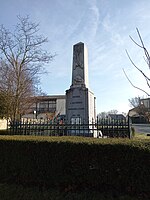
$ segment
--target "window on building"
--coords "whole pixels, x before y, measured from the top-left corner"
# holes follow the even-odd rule
[[[56,100],[50,100],[48,101],[43,101],[39,103],[39,112],[55,112],[56,110]]]

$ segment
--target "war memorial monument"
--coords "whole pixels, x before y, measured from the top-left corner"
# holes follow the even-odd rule
[[[95,99],[93,92],[89,89],[88,80],[88,52],[86,47],[84,43],[81,42],[76,44],[73,47],[73,54],[72,75],[72,83],[70,87],[70,89],[66,90],[66,120],[68,124],[90,124],[95,121],[96,114]]]

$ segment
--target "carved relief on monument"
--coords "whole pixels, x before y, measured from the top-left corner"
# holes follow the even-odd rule
[[[74,67],[73,68],[74,70],[78,67],[82,69],[83,69],[84,65],[83,67],[82,54],[83,53],[82,46],[80,45],[76,45],[74,49],[74,53],[73,57]]]
[[[80,75],[77,75],[74,79],[74,84],[76,85],[85,83],[84,82],[84,81]]]

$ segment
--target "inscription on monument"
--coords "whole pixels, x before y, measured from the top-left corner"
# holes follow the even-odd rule
[[[70,104],[82,104],[82,102],[70,102]]]
[[[72,96],[72,98],[79,98],[81,96]]]
[[[84,108],[68,108],[68,110],[84,110]]]

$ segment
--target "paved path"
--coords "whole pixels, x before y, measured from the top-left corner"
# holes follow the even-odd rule
[[[137,133],[141,133],[146,134],[144,135],[150,134],[150,124],[132,124],[132,125],[135,129],[136,134]]]

